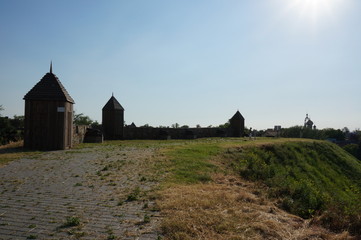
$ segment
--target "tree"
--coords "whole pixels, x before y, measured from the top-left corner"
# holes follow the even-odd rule
[[[25,118],[24,116],[20,116],[14,115],[13,119],[11,119],[11,122],[14,127],[18,129],[23,128],[24,128],[24,122]]]
[[[179,128],[179,124],[177,123],[173,124],[172,123],[172,128]]]
[[[339,129],[327,128],[322,130],[323,135],[323,139],[336,139],[337,141],[341,141],[345,140],[345,136],[343,132]]]
[[[4,110],[3,106],[1,104],[0,106],[0,112],[2,111]],[[1,112],[0,114],[0,118],[1,116]]]
[[[230,127],[230,123],[228,120],[227,122],[218,126],[220,128],[226,128]]]
[[[142,128],[154,128],[148,124],[146,124],[144,125],[139,127]]]
[[[86,116],[82,113],[78,114],[74,114],[74,124],[77,125],[90,125],[94,122],[93,121],[89,116]]]
[[[293,126],[293,127],[282,129],[281,135],[282,137],[291,138],[299,138],[303,129],[303,127],[301,126]]]
[[[349,128],[345,127],[342,129],[342,132],[346,134],[350,133],[350,132]]]
[[[8,118],[9,117],[0,117],[0,145],[7,144],[10,142],[13,142],[21,140],[23,135],[20,130],[16,129],[18,128],[13,125],[13,120]]]
[[[97,129],[99,129],[101,125],[97,122],[99,121],[95,121],[91,123],[91,127]]]

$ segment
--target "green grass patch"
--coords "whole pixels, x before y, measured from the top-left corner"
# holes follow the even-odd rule
[[[200,141],[195,141],[183,146],[178,146],[171,149],[165,152],[166,156],[170,158],[170,165],[169,165],[171,174],[169,175],[168,182],[179,184],[190,184],[202,182],[207,182],[211,180],[211,174],[217,171],[217,166],[212,163],[211,159],[219,153],[221,149],[218,145],[214,144],[206,144]]]
[[[361,204],[359,200],[361,197],[361,163],[356,159],[336,145],[331,143],[319,141],[305,141],[301,142],[285,142],[281,144],[269,144],[228,149],[224,154],[225,159],[232,159],[231,164],[232,168],[242,176],[250,180],[257,181],[261,181],[269,187],[269,193],[271,197],[280,199],[280,206],[290,212],[306,218],[325,212],[339,212],[339,216],[333,216],[333,220],[328,218],[328,221],[341,221],[341,218],[356,218],[361,216]],[[361,221],[344,223],[343,226],[338,228],[352,228],[352,224],[360,224]]]
[[[141,191],[139,187],[136,187],[127,197],[126,201],[129,202],[139,200],[139,199],[141,195]]]
[[[62,228],[66,228],[70,227],[79,226],[80,224],[80,218],[76,216],[67,216],[65,222],[59,227]]]

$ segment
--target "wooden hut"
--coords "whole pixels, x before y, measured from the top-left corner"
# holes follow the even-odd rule
[[[240,137],[244,136],[244,126],[245,120],[244,118],[238,110],[230,120],[230,123],[231,137]]]
[[[72,147],[73,117],[73,107],[74,101],[68,93],[55,74],[52,73],[52,65],[50,65],[50,72],[46,73],[42,79],[24,96],[25,104],[25,121],[24,144],[24,148],[43,150],[60,150],[67,149]]]
[[[104,136],[105,139],[123,139],[124,135],[124,109],[114,96],[112,94],[112,96],[102,109],[102,124]]]

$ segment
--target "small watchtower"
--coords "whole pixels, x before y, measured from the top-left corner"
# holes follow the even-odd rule
[[[238,110],[234,115],[229,121],[230,121],[230,133],[231,137],[240,137],[244,136],[244,126],[245,120],[244,118]]]
[[[64,87],[55,74],[52,73],[52,63],[51,63],[49,72],[45,74],[41,80],[24,96],[25,104],[25,120],[24,143],[24,148],[43,150],[60,150],[67,149],[72,147],[73,117],[73,107],[74,101]]]
[[[112,96],[102,109],[102,124],[104,136],[105,139],[123,139],[124,135],[124,109],[114,96],[113,94]]]

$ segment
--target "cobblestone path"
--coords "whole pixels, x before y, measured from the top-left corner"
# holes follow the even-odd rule
[[[155,150],[151,148],[126,147],[119,145],[96,145],[96,147],[63,151],[56,151],[43,153],[32,159],[23,159],[14,161],[0,169],[0,239],[158,239],[157,227],[160,218],[153,201],[149,200],[157,184],[156,177],[153,171],[149,171],[152,166]]]

